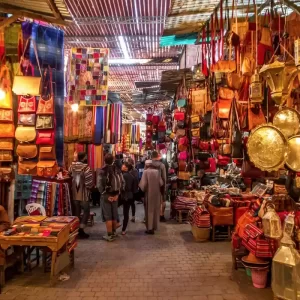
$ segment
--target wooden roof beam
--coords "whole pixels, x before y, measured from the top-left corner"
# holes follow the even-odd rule
[[[12,23],[16,21],[19,17],[15,15],[14,15],[10,17],[5,19],[4,20],[0,22],[0,29],[4,28],[4,27],[8,26]]]
[[[57,8],[55,3],[54,0],[46,0],[47,3],[49,7],[53,13],[53,14],[56,18],[57,19],[63,20],[63,19],[58,9]]]
[[[300,8],[296,5],[290,1],[289,0],[285,0],[284,3],[285,5],[293,10],[298,14],[300,15]]]
[[[38,20],[48,23],[57,24],[57,25],[66,26],[70,25],[71,23],[70,21],[66,21],[59,19],[52,18],[43,16],[42,14],[29,12],[25,10],[19,9],[11,8],[5,4],[0,4],[0,11],[3,12],[12,14],[18,17],[20,17]]]

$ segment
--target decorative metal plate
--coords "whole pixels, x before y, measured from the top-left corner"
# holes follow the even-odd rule
[[[285,136],[287,138],[297,134],[299,132],[300,120],[300,115],[295,109],[284,107],[274,115],[273,122],[274,126],[278,127]]]
[[[264,171],[276,171],[283,166],[286,161],[289,149],[287,140],[281,131],[276,127],[270,123],[262,125],[256,127],[251,133],[248,140],[247,147],[250,160],[254,163],[255,166]]]
[[[289,151],[286,162],[286,165],[292,170],[296,172],[300,172],[300,135],[295,135],[297,136],[290,137],[288,141]]]

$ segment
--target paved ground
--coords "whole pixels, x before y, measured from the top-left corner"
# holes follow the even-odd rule
[[[112,243],[105,242],[100,238],[104,233],[104,224],[98,220],[94,227],[90,229],[91,239],[80,243],[76,251],[76,267],[70,274],[70,280],[58,283],[55,287],[49,287],[46,275],[36,268],[31,274],[23,275],[17,275],[9,281],[4,289],[0,299],[35,300],[105,300],[132,300],[144,299],[149,300],[183,300],[187,299],[204,300],[273,300],[270,288],[262,290],[253,288],[250,279],[243,270],[231,272],[231,263],[230,244],[226,242],[194,243],[188,225],[181,225],[174,223],[162,224],[160,232],[154,236],[145,236],[142,221],[142,208],[139,204],[139,222],[129,224],[128,235]]]

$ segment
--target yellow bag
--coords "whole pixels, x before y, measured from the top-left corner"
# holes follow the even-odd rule
[[[261,36],[260,43],[264,45],[269,46],[271,47],[272,45],[271,31],[270,30],[268,27],[262,27],[261,30]]]
[[[21,143],[27,143],[32,142],[35,140],[36,136],[36,131],[34,127],[29,127],[23,126],[25,127],[19,126],[18,126],[16,130],[15,135],[16,139]]]
[[[13,138],[15,135],[15,128],[14,124],[7,124],[4,123],[0,124],[0,138]]]

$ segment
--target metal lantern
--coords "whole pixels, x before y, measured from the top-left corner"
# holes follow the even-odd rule
[[[298,71],[296,67],[290,62],[286,63],[276,60],[271,64],[265,65],[261,68],[259,73],[265,78],[269,87],[270,87],[272,100],[273,99],[276,104],[281,104],[285,103],[288,97],[292,87],[294,79],[296,76]]]
[[[263,90],[262,83],[260,80],[259,74],[258,73],[256,69],[255,72],[252,76],[251,79],[250,90],[249,95],[250,93],[250,101],[253,103],[261,103],[263,99],[263,95],[262,90]]]
[[[201,81],[205,80],[205,77],[203,73],[202,72],[202,64],[196,64],[198,65],[194,65],[194,66],[193,70],[194,68],[193,79],[195,81]]]
[[[298,251],[294,248],[294,244],[290,237],[285,234],[281,241],[281,245],[275,254],[272,264],[272,289],[275,296],[281,299],[290,300],[298,300],[300,297],[300,258]]]
[[[294,230],[295,222],[295,217],[294,213],[289,213],[285,219],[283,232],[285,232],[283,233],[289,236],[292,236]]]
[[[294,43],[294,47],[295,63],[296,67],[299,67],[300,65],[300,40],[299,38],[295,40]]]
[[[263,217],[262,220],[263,229],[264,233],[265,236],[270,238],[277,239],[281,238],[282,234],[281,221],[277,213],[276,213],[274,204],[271,203],[267,203],[266,206],[267,211]]]

